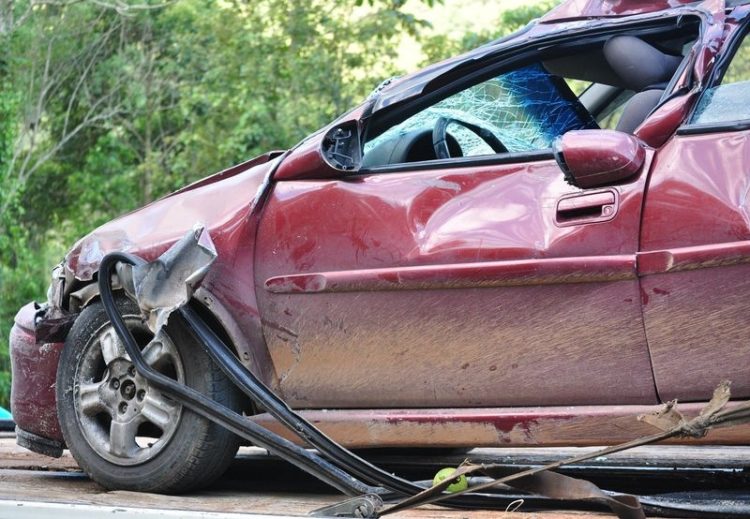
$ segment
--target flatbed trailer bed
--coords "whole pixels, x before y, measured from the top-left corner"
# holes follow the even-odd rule
[[[67,451],[58,459],[41,456],[16,446],[13,435],[7,434],[0,438],[0,518],[47,517],[75,517],[81,519],[117,514],[127,517],[199,517],[208,519],[222,517],[304,517],[312,510],[341,501],[342,497],[310,477],[260,449],[242,447],[228,473],[208,489],[179,496],[171,496],[121,491],[107,491],[90,480],[80,469]],[[648,487],[673,484],[677,488],[700,485],[701,480],[715,482],[717,476],[738,487],[747,484],[745,466],[750,460],[750,447],[666,447],[658,446],[637,449],[589,462],[583,468],[569,469],[575,476],[591,475],[611,481],[618,486],[639,480]],[[581,448],[569,449],[526,448],[522,449],[477,449],[468,453],[387,451],[367,453],[368,457],[389,469],[413,478],[436,472],[443,466],[455,466],[468,456],[473,461],[502,463],[520,467],[540,464],[586,450]],[[516,519],[584,519],[613,516],[603,512],[558,511],[525,512],[523,506],[515,513],[455,510],[434,506],[427,506],[394,514],[393,518],[448,519],[487,519],[507,516]]]

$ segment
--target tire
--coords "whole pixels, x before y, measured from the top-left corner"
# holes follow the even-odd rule
[[[83,310],[68,334],[58,367],[56,389],[58,415],[65,442],[79,465],[96,482],[108,489],[164,493],[181,493],[209,485],[224,473],[237,451],[240,441],[235,435],[178,404],[152,387],[135,371],[101,304],[98,300]],[[124,296],[118,296],[117,305],[126,323],[154,368],[234,410],[242,409],[239,393],[180,323],[176,313],[163,335],[146,348],[153,336],[145,324],[135,303]]]

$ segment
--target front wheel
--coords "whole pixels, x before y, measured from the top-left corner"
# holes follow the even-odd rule
[[[208,485],[220,476],[232,461],[240,442],[234,434],[185,408],[155,388],[137,373],[100,302],[95,302],[82,311],[68,335],[58,366],[56,389],[58,416],[65,441],[75,459],[94,481],[109,489],[170,493],[184,492]],[[241,402],[238,392],[184,328],[170,324],[166,334],[160,334],[159,341],[150,342],[153,335],[143,321],[137,305],[127,297],[119,297],[117,306],[125,322],[141,347],[144,358],[156,370],[195,389],[221,404],[235,410],[240,409]]]

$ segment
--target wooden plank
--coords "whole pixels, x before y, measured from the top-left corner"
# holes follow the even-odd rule
[[[409,465],[422,467],[457,464],[468,458],[477,463],[502,463],[510,465],[540,465],[594,451],[599,447],[581,447],[559,448],[528,447],[524,448],[486,448],[467,451],[404,449],[368,450],[365,455],[369,460],[390,465]],[[653,468],[745,468],[750,466],[750,447],[734,446],[686,446],[660,445],[642,447],[587,461],[585,466],[610,467],[646,466]],[[0,469],[54,470],[59,471],[78,470],[78,465],[67,450],[57,459],[39,455],[17,446],[13,437],[0,438]],[[252,447],[241,447],[234,465],[240,466],[272,458],[264,450]]]
[[[14,438],[0,438],[0,501],[21,501],[121,508],[134,507],[143,509],[203,512],[264,514],[288,517],[306,516],[310,511],[343,500],[342,496],[332,493],[330,489],[263,450],[243,446],[228,473],[209,489],[183,496],[171,496],[121,491],[106,491],[83,474],[67,450],[62,458],[54,459],[38,455],[16,446]],[[466,458],[481,462],[504,463],[510,466],[539,465],[586,451],[592,448],[508,448],[504,449],[476,449],[470,452],[447,454],[434,451],[428,455],[419,450],[373,450],[365,453],[365,457],[408,477],[433,473],[437,467],[457,465]],[[592,460],[586,465],[601,468],[636,467],[663,468],[667,473],[674,467],[699,469],[712,468],[739,470],[750,460],[750,447],[674,446],[651,446]],[[496,511],[459,511],[430,506],[397,514],[395,519],[488,519],[507,515]],[[547,511],[543,512],[507,514],[508,519],[585,519],[612,516],[598,513]],[[5,517],[0,509],[0,518]]]
[[[106,491],[80,473],[63,473],[55,472],[0,469],[0,500],[8,500],[118,507],[129,507],[229,513],[250,513],[299,517],[306,516],[311,510],[340,501],[342,496],[328,494],[296,493],[227,489],[220,483],[210,489],[181,496],[175,496],[119,491]],[[452,510],[431,506],[393,514],[393,519],[486,519],[507,517],[511,519],[530,519],[543,517],[547,519],[581,519],[612,516],[607,514],[569,512],[527,513],[515,512],[511,515],[495,511],[472,511]]]

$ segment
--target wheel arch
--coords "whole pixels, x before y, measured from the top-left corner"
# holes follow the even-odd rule
[[[230,347],[232,351],[248,369],[260,369],[253,365],[253,349],[251,344],[243,335],[239,326],[225,306],[208,290],[201,286],[196,292],[189,304],[206,322],[213,331]],[[95,277],[91,282],[69,294],[68,307],[78,313],[88,306],[100,299],[98,284]],[[256,414],[257,410],[252,402],[247,397],[242,409],[251,414]],[[115,293],[123,291],[116,282],[115,287]],[[265,373],[255,373],[262,377]]]

